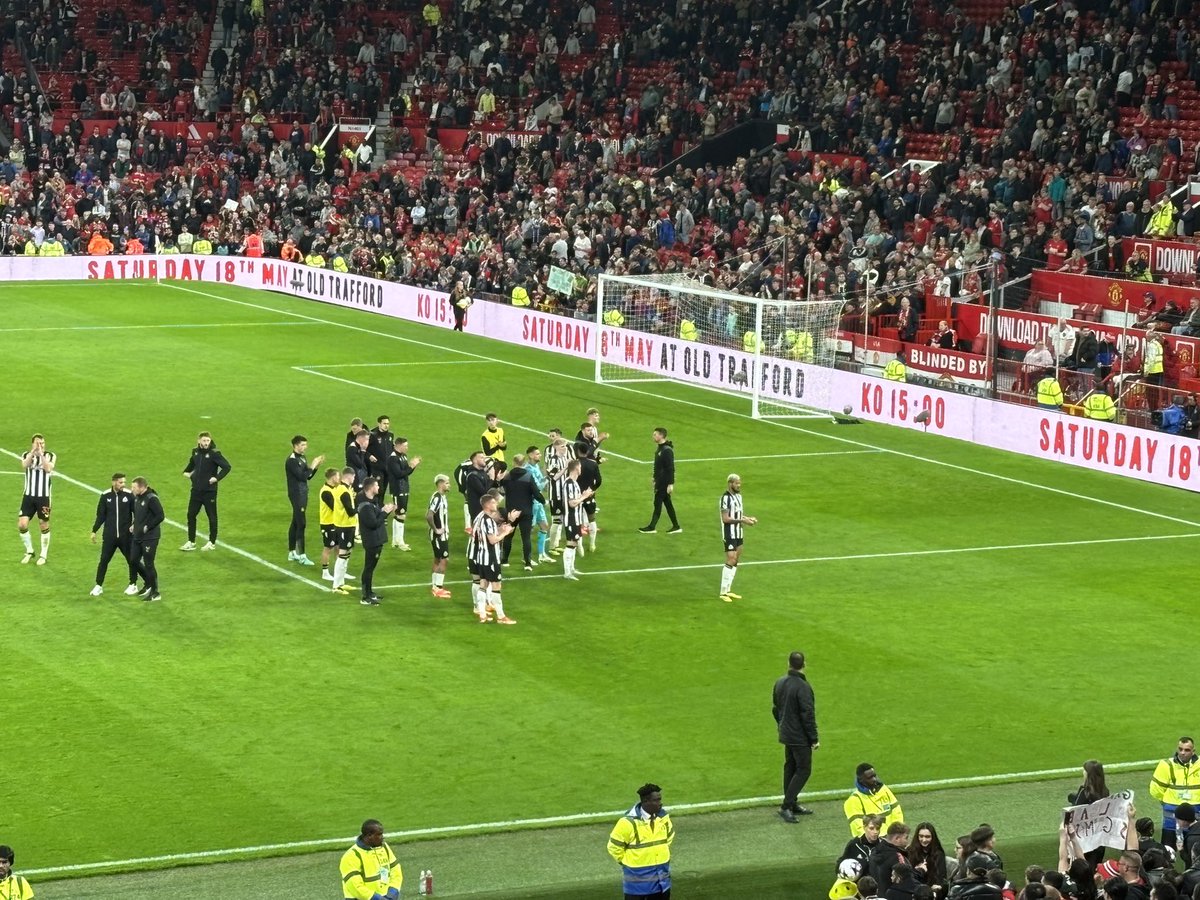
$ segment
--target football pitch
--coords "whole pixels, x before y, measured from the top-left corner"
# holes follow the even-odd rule
[[[223,286],[41,282],[4,285],[0,346],[9,383],[0,438],[1,483],[14,518],[21,492],[18,457],[37,430],[58,455],[49,564],[25,566],[11,519],[2,579],[5,717],[0,843],[11,843],[42,897],[335,897],[337,847],[369,816],[410,837],[395,844],[408,878],[433,865],[439,895],[584,897],[616,895],[620,876],[603,851],[610,822],[648,779],[663,785],[666,806],[684,806],[675,852],[682,896],[824,896],[833,857],[848,837],[838,801],[865,759],[891,784],[949,781],[948,790],[902,795],[909,822],[934,819],[946,844],[981,821],[1003,824],[1049,863],[1065,783],[1035,780],[1093,757],[1112,764],[1165,756],[1178,736],[1197,729],[1173,653],[1190,645],[1189,561],[1200,547],[1200,510],[1191,494],[879,425],[839,426],[827,420],[754,421],[746,399],[665,382],[595,385],[589,362],[283,296]],[[461,528],[455,531],[447,601],[431,597],[423,512],[434,481],[478,447],[486,411],[501,416],[512,456],[557,426],[573,437],[589,406],[598,406],[607,432],[597,551],[579,560],[580,582],[563,581],[560,566],[506,569],[505,604],[517,627],[480,626],[470,614]],[[295,432],[340,466],[349,419],[382,414],[423,461],[413,480],[406,553],[386,550],[375,582],[384,604],[372,609],[326,591],[318,570],[287,563],[288,506],[282,468]],[[158,559],[163,602],[124,597],[121,565],[111,566],[103,597],[90,598],[98,548],[88,541],[97,499],[115,470],[149,478],[173,524],[185,519],[189,483],[180,475],[199,430],[209,431],[234,468],[220,488],[221,545],[215,553],[178,553],[185,532],[166,525]],[[768,799],[782,790],[769,693],[793,648],[807,652],[822,738],[808,790],[829,800],[798,827],[779,823]],[[721,603],[719,500],[729,473],[741,474],[749,528],[734,603]],[[651,512],[652,428],[667,426],[677,453],[676,501],[684,533],[638,534]],[[253,862],[49,883],[55,877],[249,859]],[[1146,774],[1136,765],[1109,785],[1134,788],[1147,815]],[[309,514],[308,555],[319,548],[314,501]],[[995,775],[1008,784],[971,787],[974,777]]]

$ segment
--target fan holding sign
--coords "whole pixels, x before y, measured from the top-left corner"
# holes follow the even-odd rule
[[[1062,825],[1060,829],[1060,870],[1065,871],[1070,861],[1099,848],[1109,847],[1125,851],[1137,851],[1138,839],[1135,826],[1135,810],[1132,791],[1123,791],[1089,804],[1065,807]]]

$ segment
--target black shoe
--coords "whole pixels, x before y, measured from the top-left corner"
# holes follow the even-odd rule
[[[375,606],[379,605],[379,597],[362,597],[360,600],[360,605],[369,606]]]
[[[675,525],[668,530],[668,534],[680,533],[683,531],[682,527],[678,525]]]
[[[790,824],[796,824],[798,820],[795,813],[789,808],[780,808],[778,815],[785,821]]]
[[[138,596],[143,599],[150,599],[155,592],[152,588],[148,587],[144,587],[142,591],[139,592]]]
[[[648,525],[638,529],[639,532],[644,533],[655,533],[656,529],[654,526]]]
[[[802,816],[813,815],[814,811],[808,808],[796,804],[792,809],[795,815]]]
[[[161,594],[156,591],[147,594],[142,598],[144,602],[155,602],[161,600]]]

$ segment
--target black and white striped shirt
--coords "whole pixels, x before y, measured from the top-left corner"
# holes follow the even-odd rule
[[[482,512],[475,518],[472,528],[472,536],[469,550],[471,559],[481,568],[498,568],[500,564],[500,558],[501,546],[499,542],[491,543],[487,538],[497,533],[498,527],[496,522],[488,512]]]
[[[561,453],[557,452],[552,444],[545,448],[543,456],[546,474],[552,480],[564,477],[567,465],[575,456],[573,449],[569,443],[562,448]]]
[[[568,526],[582,527],[585,516],[585,512],[581,503],[575,504],[580,500],[582,493],[577,481],[568,478],[563,480],[564,524]]]
[[[42,467],[45,460],[53,464],[56,458],[55,453],[48,451],[37,453],[28,450],[22,457],[22,463],[26,462],[32,456],[32,463],[29,468],[25,469],[24,478],[24,492],[26,496],[50,499],[51,493],[52,473],[45,471]]]
[[[447,528],[447,520],[448,510],[446,496],[439,491],[435,491],[429,502],[427,509],[432,514],[433,526],[429,532],[430,541],[445,540],[445,536],[439,536],[438,532],[445,532]]]
[[[727,543],[736,540],[742,540],[744,536],[744,527],[740,520],[743,516],[743,501],[740,493],[735,494],[727,490],[722,496],[720,506],[722,518],[723,541]],[[725,522],[725,516],[732,518],[734,522]]]

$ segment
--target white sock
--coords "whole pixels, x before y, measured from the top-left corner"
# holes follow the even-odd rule
[[[485,596],[483,591],[477,582],[472,582],[472,595],[474,611],[477,616],[485,613]]]
[[[565,550],[563,555],[564,565],[564,574],[573,574],[576,554],[575,548],[568,546]]]
[[[722,569],[720,592],[722,595],[726,593],[731,589],[733,580],[736,573],[736,568],[732,566],[727,565]]]
[[[596,548],[597,532],[598,530],[594,518],[589,525],[589,549],[594,552]]]
[[[335,588],[343,586],[348,566],[348,557],[338,556],[334,564],[333,579],[333,585]]]
[[[40,555],[43,557],[47,557],[48,549],[50,542],[50,531],[40,533]]]
[[[489,589],[489,597],[488,602],[492,607],[495,613],[497,619],[502,619],[506,617],[504,610],[501,592]]]
[[[393,543],[402,543],[402,525],[397,521],[393,520],[392,525],[392,537]]]
[[[26,552],[26,553],[33,554],[32,535],[27,531],[19,533]]]
[[[405,524],[403,520],[393,523],[398,531],[398,539],[399,543],[404,544],[405,542],[405,537],[404,533],[405,529]]]
[[[583,540],[579,540],[576,546],[576,550],[579,556],[586,556],[586,551]]]
[[[558,547],[560,539],[562,527],[560,523],[553,523],[551,526],[548,540],[550,549],[554,549]]]
[[[468,504],[464,502],[463,507],[465,526],[470,529],[472,525]]]
[[[483,592],[485,609],[488,607],[493,607],[494,593],[493,589],[490,584]]]

